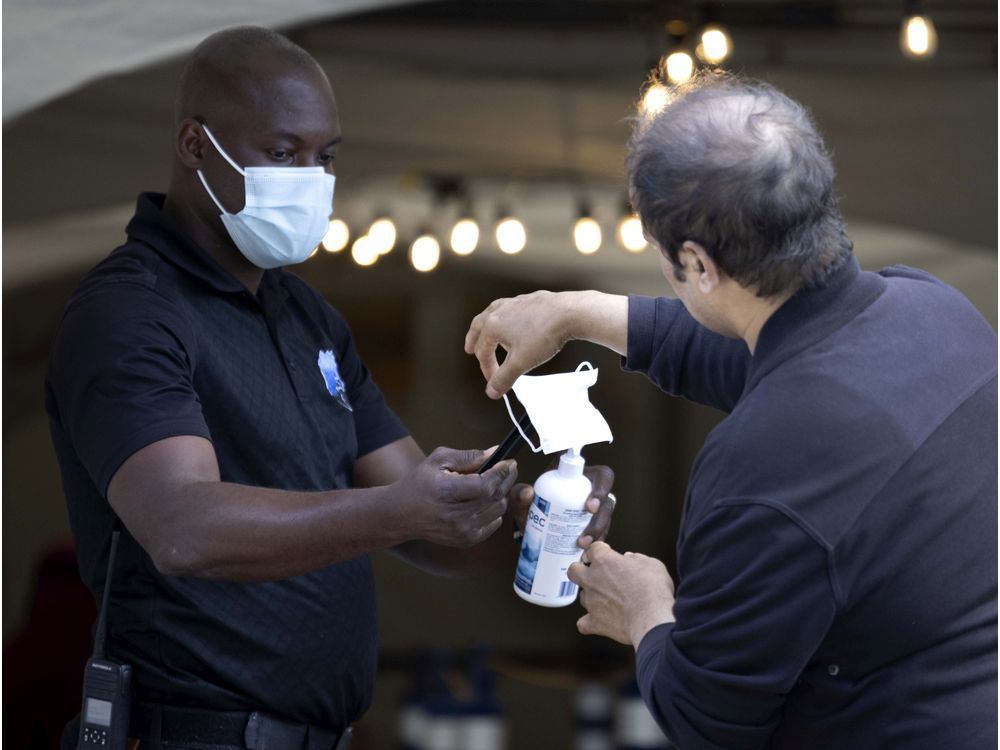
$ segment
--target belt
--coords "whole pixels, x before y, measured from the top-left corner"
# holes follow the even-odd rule
[[[244,747],[250,750],[347,750],[353,733],[350,727],[340,732],[320,727],[284,721],[261,712],[219,711],[143,703],[131,707],[130,735],[143,742],[143,747],[158,748],[161,741],[196,743]]]

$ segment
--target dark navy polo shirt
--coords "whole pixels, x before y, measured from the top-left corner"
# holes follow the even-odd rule
[[[46,387],[46,402],[83,578],[100,601],[114,516],[105,496],[108,483],[123,461],[142,447],[171,436],[194,435],[210,439],[216,452],[223,482],[302,491],[318,491],[352,487],[356,458],[407,435],[358,357],[348,325],[311,287],[283,270],[267,271],[255,297],[182,234],[162,213],[163,195],[142,194],[126,231],[128,240],[88,274],[67,305],[52,353]],[[359,717],[371,703],[376,657],[375,603],[371,565],[366,555],[288,580],[260,583],[225,582],[163,576],[127,532],[123,537],[111,592],[110,643],[113,657],[133,664],[136,698],[222,709],[261,709],[291,719],[339,729]]]
[[[648,632],[637,650],[637,671],[642,694],[668,736],[681,748],[977,748],[997,745],[997,338],[988,324],[962,295],[924,272],[896,266],[877,274],[861,272],[853,258],[824,287],[800,291],[767,320],[752,358],[743,342],[716,336],[697,324],[676,300],[630,299],[627,368],[642,371],[665,390],[731,412],[707,440],[692,469],[679,539],[675,621]]]

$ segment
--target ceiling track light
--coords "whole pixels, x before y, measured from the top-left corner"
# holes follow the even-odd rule
[[[622,214],[617,226],[617,238],[620,245],[630,253],[638,253],[644,251],[648,246],[639,217],[633,210],[627,198],[622,204]]]
[[[695,70],[695,60],[685,47],[678,46],[662,58],[661,63],[662,78],[671,85],[679,85],[691,79]]]
[[[526,244],[526,231],[522,222],[511,215],[509,211],[504,210],[500,212],[495,228],[495,235],[498,247],[504,254],[513,255],[521,252]]]
[[[927,13],[923,3],[910,0],[904,4],[904,14],[900,31],[900,47],[905,56],[912,60],[924,60],[933,57],[937,50],[937,33],[933,21]]]
[[[695,50],[697,57],[706,64],[714,66],[720,65],[731,56],[733,49],[732,39],[726,30],[719,24],[712,23],[705,26],[701,31],[698,45]]]
[[[425,273],[434,270],[439,263],[441,254],[439,241],[428,228],[424,228],[412,244],[409,251],[409,259],[412,266],[415,270]]]
[[[678,85],[684,83],[694,75],[695,67],[695,61],[686,42],[688,27],[686,22],[678,20],[672,20],[665,25],[670,42],[667,53],[662,56],[657,66],[659,81],[670,85]]]
[[[390,252],[394,248],[397,238],[397,230],[395,225],[391,218],[384,214],[382,214],[373,221],[368,230],[367,235],[372,246],[379,255],[384,255]]]
[[[598,251],[602,243],[602,234],[600,224],[593,218],[589,205],[583,203],[580,208],[579,213],[572,232],[575,246],[578,252],[584,255],[592,255]]]
[[[372,266],[380,257],[380,253],[377,246],[372,243],[369,236],[366,234],[357,238],[352,245],[351,256],[358,265],[364,267]]]
[[[350,229],[346,222],[340,219],[335,218],[330,220],[328,230],[321,242],[321,245],[326,252],[332,253],[336,253],[340,252],[346,248],[350,239]]]
[[[474,252],[479,243],[480,231],[478,223],[474,217],[471,200],[466,199],[464,209],[452,227],[449,237],[449,243],[453,252],[458,255],[465,256]]]

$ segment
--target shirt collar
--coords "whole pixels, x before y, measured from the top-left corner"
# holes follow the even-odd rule
[[[845,263],[830,276],[824,285],[800,290],[790,298],[769,318],[761,329],[744,393],[748,392],[768,373],[780,364],[836,331],[856,316],[882,294],[886,286],[885,280],[877,274],[862,271],[855,256],[851,255]]]
[[[139,195],[134,216],[126,227],[126,234],[131,239],[143,242],[151,247],[164,258],[187,273],[221,292],[238,293],[247,291],[243,285],[197,245],[163,212],[165,194],[148,192]],[[277,285],[280,271],[266,270],[261,285]]]

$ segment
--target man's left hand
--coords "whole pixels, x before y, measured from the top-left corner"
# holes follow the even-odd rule
[[[604,542],[594,542],[585,553],[581,561],[571,565],[568,571],[569,579],[580,586],[580,603],[588,611],[577,623],[578,630],[585,635],[602,635],[624,644],[638,648],[643,636],[656,625],[673,621],[674,584],[664,564],[657,559],[630,552],[621,555]]]
[[[592,488],[585,507],[593,516],[576,543],[586,550],[594,541],[603,541],[609,532],[616,502],[615,498],[611,491],[614,481],[614,472],[608,466],[587,466],[583,473],[591,480]],[[534,494],[531,486],[527,484],[517,484],[511,490],[508,501],[508,512],[512,517],[518,530],[523,531]]]

